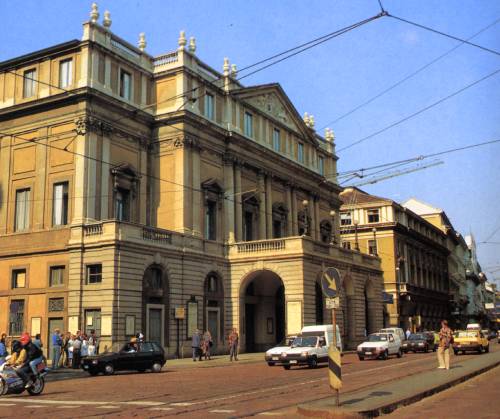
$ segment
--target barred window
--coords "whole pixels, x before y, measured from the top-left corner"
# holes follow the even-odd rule
[[[24,326],[24,304],[25,304],[24,300],[12,300],[10,305],[9,322],[9,336],[19,336],[23,332]]]

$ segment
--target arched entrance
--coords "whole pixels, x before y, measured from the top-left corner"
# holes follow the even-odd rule
[[[343,287],[342,292],[345,297],[343,307],[343,340],[345,348],[351,348],[355,347],[356,343],[356,325],[355,302],[355,296],[354,283],[352,277],[348,274],[344,279],[342,287]]]
[[[273,272],[268,270],[262,270],[252,273],[246,277],[241,286],[242,318],[242,341],[246,352],[264,351],[281,341],[285,336],[286,325],[285,324],[285,291],[283,282],[279,276]]]
[[[224,291],[222,281],[219,275],[215,272],[210,272],[205,279],[204,290],[204,331],[208,330],[211,334],[214,347],[213,348],[212,352],[216,351],[218,346],[223,343],[224,317]]]
[[[165,270],[161,265],[155,264],[148,267],[144,273],[142,295],[142,330],[147,340],[156,342],[163,346],[168,346],[169,335],[168,330],[169,323],[168,280]]]
[[[371,280],[368,280],[365,284],[364,293],[365,321],[365,325],[366,335],[377,332],[376,321],[376,298],[374,286]]]

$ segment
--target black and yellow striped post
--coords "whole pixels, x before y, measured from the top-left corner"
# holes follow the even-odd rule
[[[335,391],[336,395],[336,406],[340,406],[339,395],[339,391],[342,386],[341,365],[341,354],[337,347],[336,319],[335,309],[332,309],[333,336],[333,345],[330,345],[328,352],[328,356],[329,378],[330,387]]]

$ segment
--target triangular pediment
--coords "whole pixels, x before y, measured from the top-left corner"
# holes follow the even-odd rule
[[[304,121],[288,97],[279,84],[269,84],[265,85],[253,86],[236,90],[232,92],[235,96],[266,114],[270,118],[294,131],[299,135],[307,139],[312,143],[317,144],[314,131],[305,124]]]

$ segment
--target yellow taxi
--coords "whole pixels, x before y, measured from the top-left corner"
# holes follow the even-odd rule
[[[453,349],[456,356],[460,352],[465,353],[468,351],[476,351],[480,354],[484,352],[489,352],[489,342],[486,336],[479,330],[468,330],[464,331],[459,331],[455,332],[454,336]]]

